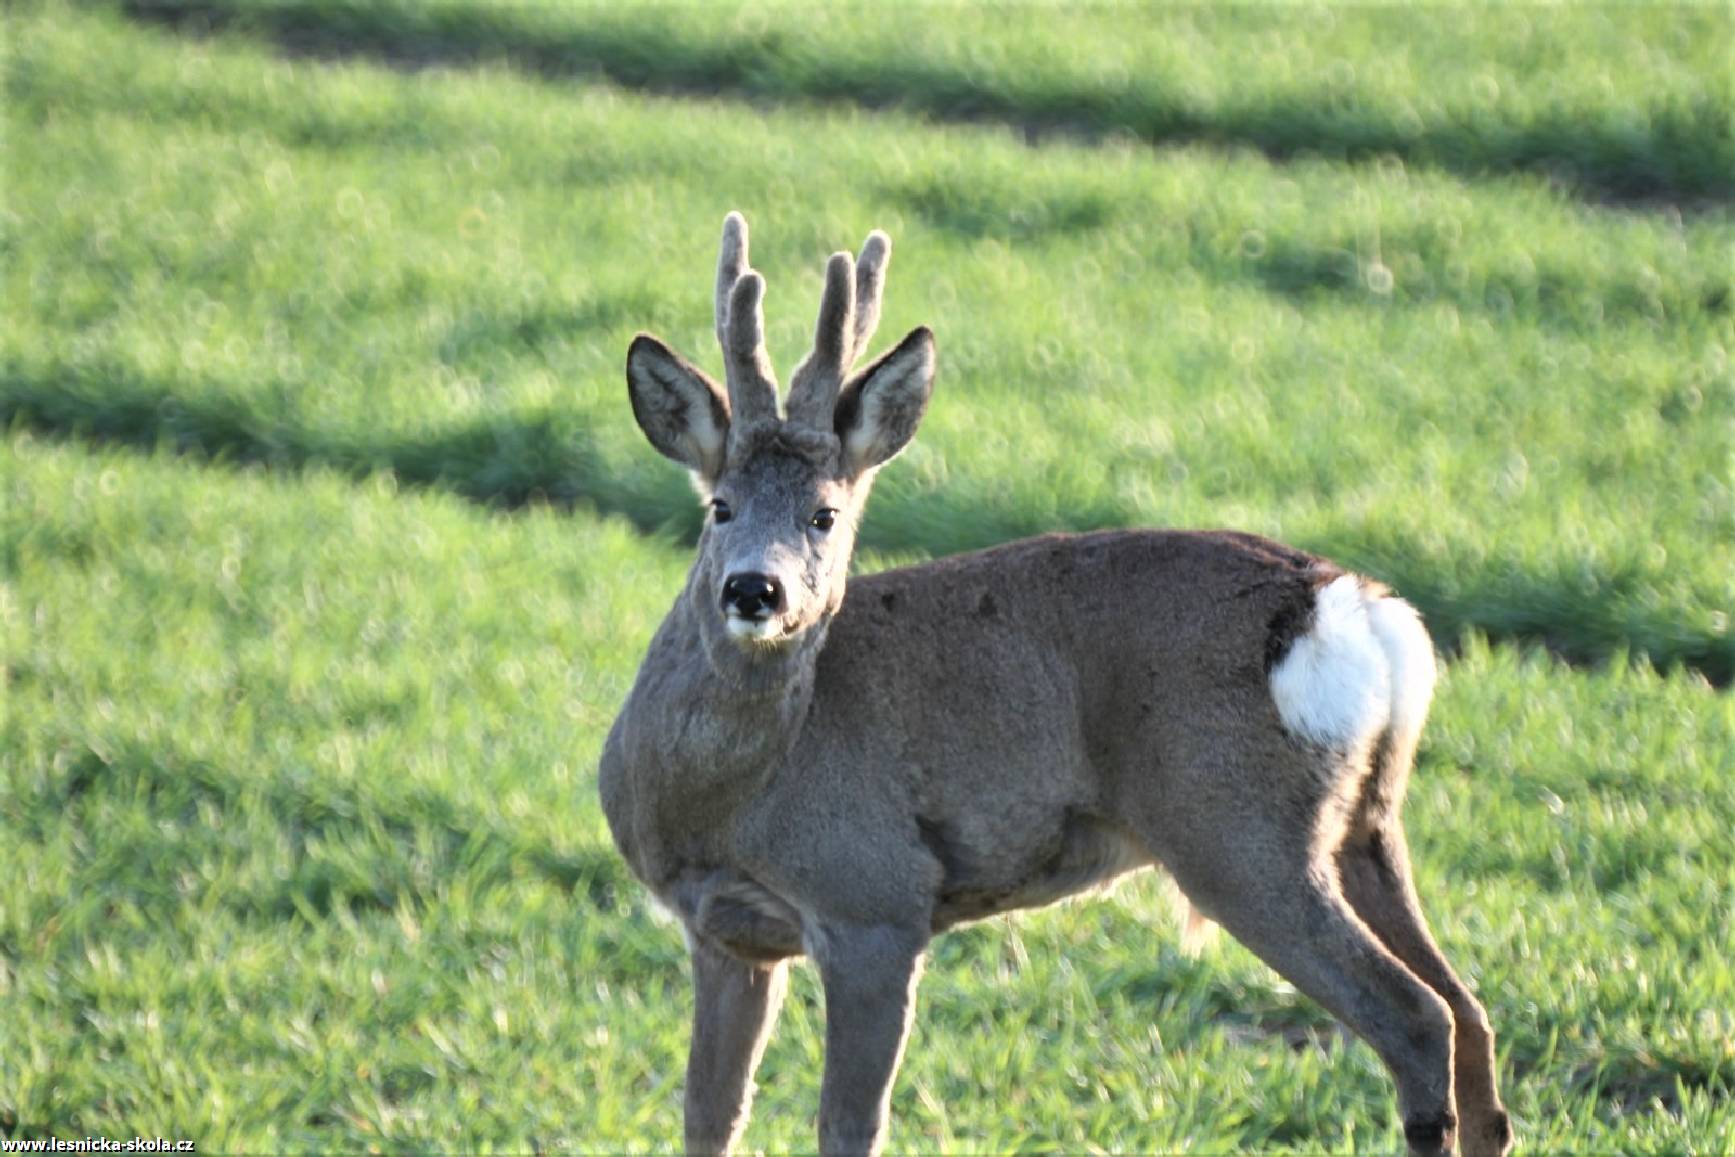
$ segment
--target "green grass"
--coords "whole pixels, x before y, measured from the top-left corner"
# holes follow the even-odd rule
[[[823,253],[882,224],[898,238],[885,329],[931,323],[941,337],[940,397],[916,452],[885,480],[867,542],[895,553],[938,554],[1061,526],[1230,524],[1282,536],[1390,580],[1421,606],[1447,643],[1467,624],[1592,660],[1620,646],[1734,678],[1735,394],[1727,353],[1735,323],[1727,214],[1673,218],[1585,208],[1532,181],[1473,186],[1439,174],[1189,150],[1055,144],[1035,154],[1002,131],[633,96],[606,88],[547,86],[497,71],[415,74],[291,63],[239,47],[160,39],[107,19],[21,20],[9,76],[15,177],[5,240],[10,326],[0,338],[0,419],[154,446],[159,439],[233,458],[393,470],[407,482],[438,482],[483,500],[580,499],[649,528],[697,524],[686,483],[645,452],[622,401],[620,354],[635,328],[655,328],[703,358],[709,351],[708,272],[722,208],[742,206],[759,225],[755,258],[770,277],[770,342],[786,369],[804,347]]]
[[[761,28],[732,10],[208,4],[216,38],[102,9],[8,8],[0,238],[0,984],[0,1128],[20,1136],[191,1136],[203,1150],[661,1148],[676,1139],[688,996],[682,947],[612,851],[594,795],[595,754],[652,629],[681,583],[693,495],[632,427],[620,373],[627,339],[651,327],[710,363],[709,271],[722,212],[745,209],[770,286],[770,344],[786,372],[806,346],[823,254],[881,225],[897,240],[882,343],[923,322],[941,339],[940,390],[918,444],[886,472],[866,524],[867,568],[1069,525],[1230,525],[1276,534],[1393,580],[1452,650],[1408,809],[1424,899],[1448,949],[1488,1003],[1521,1136],[1533,1150],[1727,1151],[1734,1142],[1735,697],[1706,685],[1735,678],[1735,401],[1727,78],[1716,62],[1724,9],[1275,13],[998,10],[934,7],[821,18],[800,8]],[[939,941],[894,1107],[899,1149],[1398,1148],[1390,1086],[1372,1055],[1231,942],[1184,957],[1153,880],[1096,901],[973,927]],[[815,978],[803,968],[763,1071],[751,1147],[810,1147],[822,1034]],[[1098,132],[1039,141],[999,122],[1084,123]]]
[[[1671,198],[1726,203],[1735,187],[1735,82],[1723,56],[1735,25],[1726,6],[1479,7],[1470,18],[1456,7],[1092,5],[1085,12],[1059,4],[744,6],[738,4],[614,6],[561,2],[527,5],[504,0],[142,0],[129,6],[143,18],[200,29],[239,28],[270,37],[299,53],[375,56],[412,65],[506,60],[548,76],[603,76],[629,86],[904,108],[945,120],[998,119],[1041,130],[1123,135],[1158,143],[1200,141],[1258,149],[1280,157],[1307,154],[1354,160],[1382,157],[1473,175],[1518,169],[1540,172],[1590,197]]]
[[[680,937],[654,918],[609,845],[591,780],[600,737],[685,560],[619,521],[539,511],[503,520],[448,496],[397,493],[383,475],[356,485],[318,469],[292,478],[13,439],[0,462],[0,619],[7,658],[0,931],[6,1017],[0,1019],[0,1107],[19,1133],[191,1135],[215,1151],[380,1145],[654,1147],[676,1138],[687,995]],[[1509,1097],[1537,1149],[1704,1146],[1733,1127],[1735,975],[1725,951],[1735,896],[1735,699],[1624,664],[1592,675],[1475,642],[1448,669],[1408,810],[1424,896],[1449,951],[1475,981],[1501,1031]],[[896,1096],[899,1147],[1225,1148],[1399,1144],[1388,1084],[1370,1051],[1327,1041],[1330,1020],[1231,943],[1185,958],[1153,882],[1134,882],[1115,897],[975,927],[940,940],[923,991],[923,1016]],[[814,977],[805,968],[768,1058],[750,1144],[779,1151],[809,1145],[822,1037]]]

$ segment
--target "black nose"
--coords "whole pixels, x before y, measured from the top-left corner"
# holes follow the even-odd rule
[[[729,577],[724,584],[722,601],[725,609],[731,610],[746,619],[763,619],[783,610],[783,589],[775,579],[761,573],[741,573]]]

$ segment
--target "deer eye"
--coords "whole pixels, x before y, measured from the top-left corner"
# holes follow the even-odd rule
[[[836,511],[831,508],[822,508],[815,512],[810,521],[812,527],[821,531],[829,531],[834,526]]]
[[[729,522],[733,516],[732,512],[727,503],[720,499],[713,499],[711,503],[712,514],[715,523],[720,524]]]

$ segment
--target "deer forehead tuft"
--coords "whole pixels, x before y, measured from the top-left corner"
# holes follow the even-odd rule
[[[740,470],[752,463],[770,458],[793,459],[811,469],[830,475],[838,471],[841,459],[841,442],[835,433],[789,423],[757,422],[737,432],[730,445],[728,470]]]

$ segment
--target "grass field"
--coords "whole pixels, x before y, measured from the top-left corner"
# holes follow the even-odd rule
[[[930,323],[941,342],[940,387],[918,445],[885,472],[863,533],[869,569],[1063,526],[1230,525],[1280,536],[1382,577],[1419,605],[1450,656],[1408,809],[1422,893],[1445,944],[1490,1008],[1521,1141],[1533,1151],[1725,1152],[1735,1147],[1735,697],[1734,151],[1728,9],[1095,10],[1084,20],[1044,8],[743,11],[221,1],[123,9],[26,3],[6,9],[0,286],[0,1129],[17,1136],[189,1136],[205,1150],[666,1148],[676,1142],[688,996],[683,948],[614,855],[594,795],[594,759],[648,637],[679,585],[697,515],[689,487],[632,426],[619,367],[633,331],[652,328],[712,365],[708,279],[722,212],[748,212],[779,365],[804,351],[823,255],[881,225],[896,239],[883,333]],[[894,1106],[897,1149],[1401,1148],[1389,1085],[1372,1054],[1230,941],[1189,959],[1150,880],[1098,901],[976,926],[939,941]],[[822,1029],[816,983],[804,969],[765,1062],[750,1147],[810,1147]]]

